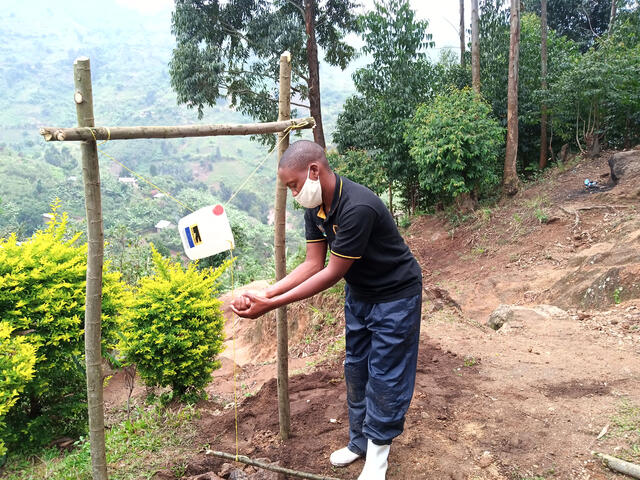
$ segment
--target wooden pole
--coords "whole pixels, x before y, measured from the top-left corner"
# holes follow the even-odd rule
[[[283,440],[288,439],[290,431],[290,408],[288,388],[288,327],[286,306],[276,309],[277,333],[277,373],[278,403],[280,434]],[[274,240],[275,256],[276,282],[286,276],[286,240],[285,236],[286,218],[286,204],[287,188],[276,174],[275,215],[275,236]],[[290,120],[291,54],[285,51],[280,58],[279,97],[279,112],[278,121]],[[288,133],[281,132],[279,136],[278,161],[289,146]]]
[[[104,241],[101,202],[99,167],[96,142],[92,139],[83,142],[81,146],[87,226],[88,247],[87,258],[85,318],[84,334],[85,338],[85,352],[90,448],[92,468],[93,480],[108,480],[106,461],[104,424],[103,388],[101,346],[101,316],[103,251]],[[93,127],[94,123],[90,61],[85,57],[80,57],[74,63],[74,72],[75,98],[78,123],[79,127]]]
[[[187,125],[179,126],[149,126],[113,127],[77,128],[42,127],[40,133],[46,141],[83,141],[94,140],[94,135],[96,140],[114,140],[152,138],[174,138],[232,135],[250,135],[278,133],[288,128],[297,129],[311,128],[315,126],[315,120],[311,117],[290,120],[290,114],[286,121],[248,124]]]
[[[272,464],[268,464],[260,461],[254,460],[248,457],[240,455],[238,456],[223,452],[217,451],[207,450],[204,455],[210,455],[229,460],[239,462],[263,469],[273,471],[287,475],[313,480],[341,480],[337,478],[303,472],[282,467]]]

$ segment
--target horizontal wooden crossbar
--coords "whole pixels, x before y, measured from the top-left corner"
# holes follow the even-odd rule
[[[315,120],[311,117],[304,118],[273,122],[246,124],[185,125],[181,126],[145,126],[123,127],[80,127],[72,128],[44,127],[40,129],[40,133],[46,141],[78,141],[101,140],[117,140],[151,138],[177,138],[192,137],[271,134],[289,130],[314,128]]]

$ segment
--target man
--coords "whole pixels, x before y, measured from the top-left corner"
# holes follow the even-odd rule
[[[293,143],[282,156],[278,170],[278,177],[291,191],[295,200],[305,207],[306,260],[284,278],[264,291],[262,295],[246,294],[235,301],[232,307],[236,314],[249,318],[255,318],[273,309],[314,295],[332,286],[344,277],[346,281],[345,293],[346,347],[345,374],[350,431],[350,440],[347,446],[330,454],[330,462],[335,466],[346,466],[360,458],[367,457],[359,480],[384,480],[387,467],[387,459],[392,439],[402,433],[406,414],[414,389],[419,338],[422,282],[420,268],[398,231],[390,213],[379,197],[365,187],[335,174],[329,166],[323,149],[315,143],[303,140]],[[325,267],[327,249],[332,253]]]

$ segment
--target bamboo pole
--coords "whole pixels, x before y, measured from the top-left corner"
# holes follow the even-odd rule
[[[636,479],[640,479],[640,465],[629,462],[623,460],[609,455],[596,452],[592,452],[593,455],[601,459],[604,465],[613,471],[621,473],[629,476]]]
[[[307,479],[316,480],[341,480],[337,478],[303,472],[282,467],[273,464],[269,464],[255,460],[245,456],[240,455],[238,456],[223,452],[217,451],[207,450],[204,455],[210,455],[225,459],[242,463],[263,469]]]
[[[46,141],[85,141],[94,140],[94,135],[96,140],[116,140],[150,138],[176,138],[233,135],[251,135],[279,133],[290,127],[294,129],[312,128],[315,124],[315,120],[311,117],[296,119],[290,119],[290,115],[283,121],[262,123],[244,124],[189,125],[175,126],[144,126],[122,127],[71,128],[49,127],[40,128],[40,133]]]
[[[276,309],[277,335],[277,375],[278,403],[280,435],[284,441],[289,437],[290,429],[290,408],[288,388],[288,326],[286,305]],[[276,281],[286,277],[286,239],[285,235],[286,219],[286,204],[287,188],[276,174],[275,215],[275,235],[274,239],[275,257]],[[278,121],[288,121],[290,117],[291,54],[285,51],[280,58],[279,97],[279,112]],[[279,136],[278,161],[289,146],[288,133],[281,132]]]
[[[103,251],[104,241],[101,202],[99,167],[96,142],[92,139],[81,143],[82,165],[84,183],[88,241],[86,285],[85,323],[84,327],[86,373],[90,444],[93,480],[108,480],[106,461],[104,423],[103,386],[101,356],[101,314],[102,292]],[[94,123],[90,60],[85,57],[80,57],[74,63],[75,100],[79,127],[93,127]]]

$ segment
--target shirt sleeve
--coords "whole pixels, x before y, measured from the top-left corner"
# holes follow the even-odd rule
[[[375,210],[366,205],[358,205],[342,215],[340,219],[340,223],[336,228],[336,236],[331,246],[331,253],[340,257],[357,260],[361,258],[364,254],[370,238],[377,216]]]
[[[326,241],[326,238],[321,231],[316,223],[313,218],[314,215],[313,210],[315,209],[306,209],[304,216],[305,224],[305,237],[307,243]]]

